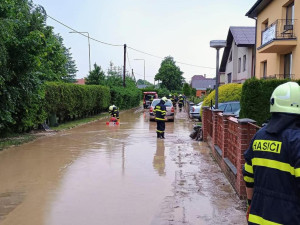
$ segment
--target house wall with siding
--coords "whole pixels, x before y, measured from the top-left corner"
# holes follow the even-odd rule
[[[263,77],[263,62],[267,61],[267,76],[284,73],[283,56],[285,54],[292,52],[293,57],[292,70],[291,74],[295,74],[295,79],[300,79],[300,64],[296,62],[300,61],[300,49],[299,44],[292,48],[288,47],[285,52],[281,54],[275,53],[259,53],[259,50],[256,50],[256,71],[255,75],[258,79]],[[293,1],[287,0],[277,0],[272,2],[261,12],[260,12],[257,18],[257,25],[256,29],[257,37],[257,49],[262,45],[262,32],[265,28],[263,23],[268,19],[268,25],[270,25],[279,19],[286,19],[286,5]],[[294,16],[296,21],[294,27],[295,35],[299,41],[300,35],[300,0],[295,0],[294,3],[295,11]],[[284,42],[288,42],[288,40],[284,40]]]

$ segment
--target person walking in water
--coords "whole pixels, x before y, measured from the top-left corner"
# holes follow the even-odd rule
[[[164,134],[165,128],[166,115],[166,108],[165,103],[167,102],[167,98],[165,97],[163,97],[159,103],[155,106],[154,111],[155,115],[155,119],[157,123],[157,138],[165,139],[163,138],[165,138]]]
[[[111,105],[109,108],[109,112],[111,116],[111,119],[110,119],[112,122],[115,122],[119,121],[119,112],[118,108],[114,105]],[[114,121],[111,120],[116,120]]]

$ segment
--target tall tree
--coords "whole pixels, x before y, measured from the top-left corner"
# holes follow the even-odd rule
[[[188,83],[184,83],[183,88],[183,92],[185,96],[190,96],[191,94],[191,88],[189,84]]]
[[[43,82],[61,80],[67,74],[65,66],[67,59],[64,53],[64,49],[58,38],[53,32],[53,28],[46,25],[46,14],[44,9],[39,6],[35,6],[31,0],[7,0],[1,1],[0,8],[0,105],[0,134],[9,131],[24,131],[32,127],[45,119],[45,114],[41,106],[41,101],[44,97]]]
[[[161,82],[161,87],[164,88],[164,87],[171,91],[174,90],[181,90],[182,88],[182,83],[184,82],[184,78],[182,75],[183,73],[177,65],[176,67],[176,63],[173,58],[174,57],[168,56],[162,61],[159,71],[156,75],[155,78],[156,81],[160,80]]]
[[[93,70],[89,72],[89,74],[86,79],[86,84],[89,85],[105,85],[105,74],[101,68],[102,67],[98,66],[95,62],[94,67],[94,69]]]

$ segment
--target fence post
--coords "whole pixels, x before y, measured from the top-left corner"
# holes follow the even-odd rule
[[[217,142],[217,138],[218,122],[218,113],[223,112],[222,110],[216,109],[214,110],[212,110],[212,115],[213,125],[212,146],[214,146]]]
[[[207,141],[208,127],[208,118],[209,120],[208,115],[209,107],[207,106],[203,106],[202,109],[203,109],[202,114],[202,127],[203,137],[203,141],[207,142],[205,141]]]
[[[229,123],[228,121],[229,117],[234,116],[234,114],[224,113],[223,114],[223,118],[224,130],[222,142],[222,146],[218,146],[222,149],[222,158],[225,159],[223,158],[227,157],[228,151],[228,139],[229,135],[228,133]]]
[[[249,123],[256,123],[256,121],[250,119],[244,118],[246,119],[238,119],[238,131],[239,129],[238,136],[238,143],[239,143],[237,147],[237,172],[236,187],[236,191],[237,189],[239,194],[242,198],[246,197],[246,192],[245,183],[243,179],[242,170],[245,163],[244,157],[243,155],[244,153],[248,148],[251,141],[252,137],[253,136],[249,135],[250,131],[250,127]]]

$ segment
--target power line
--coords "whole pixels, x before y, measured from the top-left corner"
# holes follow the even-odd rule
[[[115,47],[122,47],[125,45],[117,44],[113,44],[98,40],[94,38],[88,36],[83,33],[78,31],[71,27],[63,23],[47,14],[46,15],[47,17],[51,19],[73,31],[96,42],[98,42],[107,45]],[[164,59],[164,57],[158,56],[142,51],[129,46],[127,46],[127,48],[140,53],[157,58],[162,59]],[[185,65],[190,66],[201,68],[211,69],[215,69],[216,68],[210,67],[208,67],[191,64],[183,62],[177,61],[176,62],[176,63]],[[127,53],[127,57],[128,59],[128,55]]]
[[[59,21],[52,17],[47,14],[47,17],[66,27],[71,30],[79,34],[92,40],[103,44],[112,46],[117,47],[123,47],[123,45],[115,44],[113,44],[101,41],[91,37],[89,37],[86,35],[82,33],[81,33],[65,24]]]

